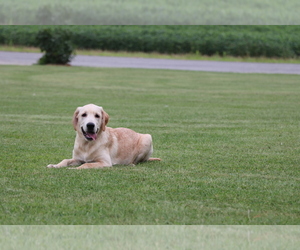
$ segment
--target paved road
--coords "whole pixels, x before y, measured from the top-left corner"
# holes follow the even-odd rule
[[[300,74],[300,64],[291,64],[269,63],[257,63],[235,62],[224,62],[206,61],[184,60],[160,59],[131,58],[117,57],[89,56],[77,55],[72,61],[71,65],[78,66],[98,67],[121,68],[136,68],[159,69],[187,70],[196,71],[219,72],[253,73],[282,74]],[[43,55],[40,53],[9,52],[0,51],[0,65],[31,65],[37,62],[37,60]]]

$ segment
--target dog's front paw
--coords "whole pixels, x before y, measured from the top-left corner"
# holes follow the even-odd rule
[[[57,168],[57,165],[53,164],[50,164],[46,167],[49,168]]]

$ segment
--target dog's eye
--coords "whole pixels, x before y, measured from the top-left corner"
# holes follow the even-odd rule
[[[85,113],[81,115],[83,116],[81,117],[86,117],[88,115]]]
[[[97,113],[95,116],[96,118],[100,118],[100,117]]]

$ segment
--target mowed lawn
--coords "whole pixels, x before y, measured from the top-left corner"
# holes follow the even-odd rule
[[[220,224],[300,224],[300,77],[295,75],[246,74],[196,72],[189,71],[95,68],[51,66],[0,66],[0,147],[0,185],[0,224],[152,224]],[[75,108],[89,103],[100,105],[110,116],[109,127],[127,127],[142,133],[151,133],[154,141],[154,157],[160,157],[163,161],[145,163],[134,166],[115,166],[110,168],[89,170],[47,169],[47,165],[71,157],[75,134],[71,121]]]

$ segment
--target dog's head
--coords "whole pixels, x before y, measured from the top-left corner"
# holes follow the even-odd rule
[[[82,107],[78,107],[74,113],[73,118],[73,124],[74,128],[77,132],[82,134],[87,141],[91,141],[96,140],[98,135],[103,131],[105,131],[105,127],[108,122],[109,118],[108,114],[104,111],[102,107],[97,106],[93,104],[89,104]]]

